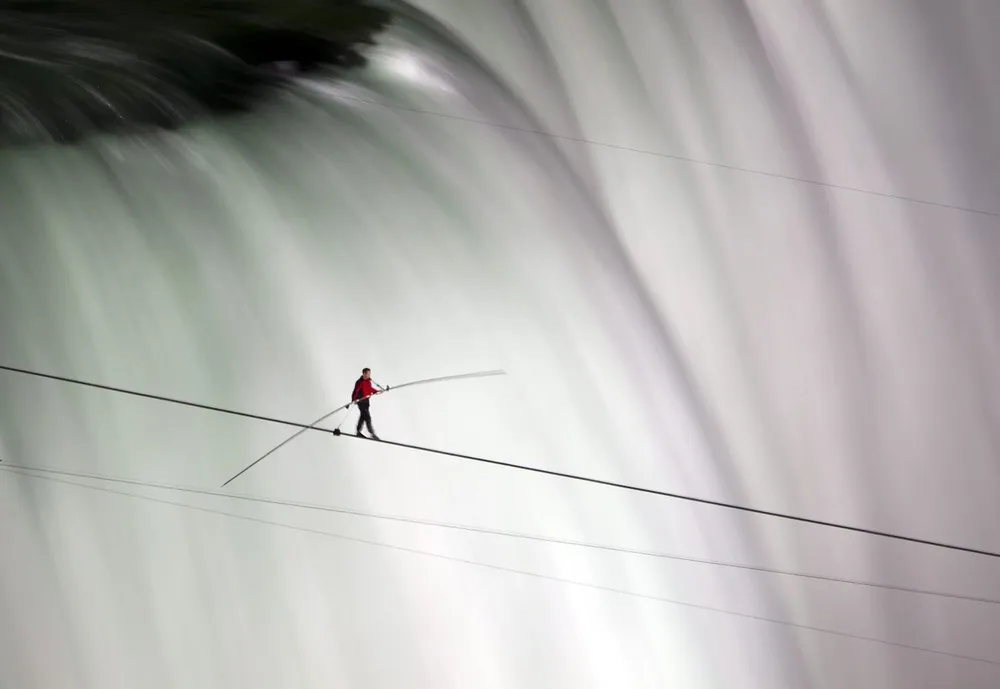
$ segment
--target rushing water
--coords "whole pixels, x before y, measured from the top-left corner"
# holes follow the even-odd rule
[[[344,401],[363,365],[383,384],[498,367],[506,376],[402,389],[372,403],[377,431],[388,439],[997,551],[1000,501],[1000,200],[998,8],[974,0],[800,3],[747,0],[513,1],[428,0],[401,11],[364,71],[347,81],[304,77],[259,111],[156,135],[94,138],[78,145],[21,147],[0,153],[0,364],[308,423]],[[996,666],[825,633],[814,628],[1000,661],[1000,606],[54,474],[33,477],[0,472],[0,685],[15,687],[761,687],[996,687]],[[245,495],[1000,599],[1000,564],[987,558],[811,527],[320,434],[304,434],[226,488]],[[211,490],[290,434],[289,428],[10,373],[0,373],[0,459],[9,464]]]

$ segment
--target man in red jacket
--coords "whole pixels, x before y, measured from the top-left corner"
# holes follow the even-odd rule
[[[352,395],[352,401],[356,403],[359,409],[360,413],[356,431],[357,435],[363,437],[362,432],[362,426],[366,424],[372,439],[379,440],[373,429],[369,408],[370,401],[370,397],[376,394],[380,394],[382,390],[376,388],[371,378],[371,373],[369,368],[364,368],[362,372],[362,376],[356,381]]]

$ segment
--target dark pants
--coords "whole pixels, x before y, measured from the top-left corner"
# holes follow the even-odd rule
[[[362,430],[362,426],[366,425],[369,432],[373,437],[375,433],[372,426],[372,420],[370,415],[369,406],[370,404],[369,400],[361,400],[357,404],[360,414],[356,431],[359,436]]]

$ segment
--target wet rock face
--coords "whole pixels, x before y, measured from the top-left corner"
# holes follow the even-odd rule
[[[247,0],[223,3],[159,0],[133,4],[127,0],[81,0],[74,2],[11,0],[0,9],[0,146],[45,142],[74,143],[94,133],[174,128],[197,119],[250,110],[287,77],[327,67],[349,70],[365,65],[364,50],[390,22],[389,12],[369,6],[365,0],[260,2]]]
[[[249,65],[257,66],[276,65],[294,65],[296,72],[307,72],[329,64],[348,68],[362,66],[365,61],[360,51],[354,46],[329,40],[295,30],[276,28],[261,28],[248,30],[218,39],[218,44],[236,57]]]

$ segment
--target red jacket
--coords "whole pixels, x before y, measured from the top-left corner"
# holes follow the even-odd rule
[[[352,401],[358,401],[363,398],[367,398],[377,393],[378,391],[375,387],[370,379],[365,379],[362,377],[357,380],[355,384],[352,396]]]

